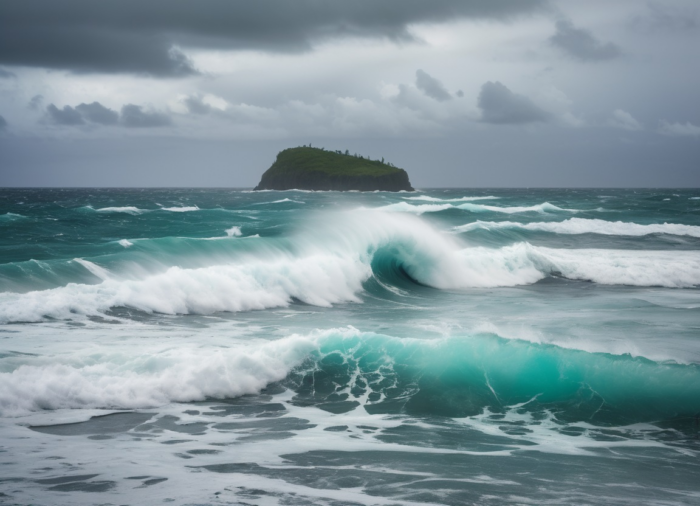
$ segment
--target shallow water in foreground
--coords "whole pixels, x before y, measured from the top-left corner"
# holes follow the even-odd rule
[[[418,193],[252,192],[237,190],[5,190],[0,190],[0,495],[2,504],[444,504],[700,504],[700,190],[426,190]]]

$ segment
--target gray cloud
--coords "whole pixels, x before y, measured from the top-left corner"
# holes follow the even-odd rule
[[[132,128],[144,128],[168,126],[172,123],[170,117],[165,114],[153,111],[149,112],[145,112],[142,107],[132,104],[127,104],[122,107],[121,112],[121,120],[124,126]]]
[[[447,91],[442,83],[437,79],[431,76],[419,68],[416,72],[416,86],[426,95],[438,101],[444,101],[449,100],[452,98],[451,94]]]
[[[399,0],[338,2],[331,0],[265,0],[254,2],[219,0],[203,0],[196,2],[181,0],[128,0],[101,2],[98,7],[92,0],[25,0],[0,3],[0,64],[66,69],[76,72],[118,72],[143,73],[158,76],[181,76],[196,72],[191,63],[176,47],[190,47],[232,49],[253,49],[278,52],[305,51],[321,40],[342,37],[381,37],[396,40],[412,40],[408,27],[419,22],[440,22],[461,18],[505,20],[542,9],[548,0],[501,0],[497,2],[474,0],[436,0],[429,2]]]
[[[675,136],[700,137],[700,127],[688,122],[684,124],[679,122],[671,123],[665,120],[660,121],[659,133],[664,135]]]
[[[500,124],[521,124],[535,122],[543,122],[548,120],[550,115],[536,105],[526,96],[514,93],[501,83],[489,81],[483,84],[478,99],[478,106],[482,112],[481,122]]]
[[[676,6],[665,3],[647,3],[648,11],[646,15],[634,17],[631,23],[633,27],[647,31],[667,31],[671,32],[686,31],[693,31],[700,28],[700,10],[695,6]]]
[[[8,124],[4,117],[1,114],[0,117],[0,131],[4,130],[7,128]]]
[[[117,123],[120,115],[117,112],[105,107],[98,102],[94,102],[90,104],[82,103],[74,108],[83,116],[83,118],[91,122],[103,125],[113,125]]]
[[[70,106],[64,106],[63,109],[59,109],[53,104],[49,104],[46,109],[50,119],[54,123],[60,125],[68,125],[70,126],[81,125],[85,123],[81,114],[74,108]]]
[[[183,100],[190,113],[195,114],[202,115],[209,114],[212,110],[211,106],[203,102],[202,98],[198,96],[190,96]]]
[[[638,131],[643,129],[643,126],[629,113],[621,109],[616,109],[613,113],[612,117],[608,123],[615,128],[619,128],[631,131]]]
[[[2,68],[0,68],[0,78],[13,78],[17,76],[12,72],[6,70]]]
[[[575,27],[570,21],[561,20],[556,23],[556,33],[549,39],[551,43],[566,53],[570,56],[583,61],[598,61],[612,59],[620,56],[621,52],[618,46],[611,42],[603,43],[597,39],[587,30]]]
[[[43,96],[41,95],[34,95],[30,100],[27,105],[28,108],[32,110],[36,110],[40,108],[43,102]]]
[[[120,124],[126,127],[143,128],[167,126],[172,123],[170,117],[166,114],[153,111],[144,111],[142,107],[132,104],[124,105],[121,110],[121,115],[97,102],[89,104],[82,103],[74,107],[66,105],[61,110],[53,104],[48,105],[46,110],[52,123],[59,125],[72,126],[84,125],[88,122],[103,125],[115,125]]]

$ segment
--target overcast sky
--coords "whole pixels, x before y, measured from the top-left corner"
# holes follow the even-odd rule
[[[178,186],[253,187],[281,149],[306,144],[384,158],[405,169],[416,187],[592,187],[700,187],[700,3],[696,0],[561,0],[262,0],[252,1],[226,0],[25,0],[0,2],[0,186]]]

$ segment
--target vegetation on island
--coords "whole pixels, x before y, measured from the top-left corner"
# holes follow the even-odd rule
[[[373,160],[357,154],[350,154],[348,150],[344,152],[326,150],[322,148],[315,148],[310,146],[285,149],[278,154],[277,159],[271,168],[281,171],[318,171],[333,175],[348,175],[346,174],[377,176],[393,173],[400,170],[390,163],[385,162],[383,158],[379,160]]]
[[[255,189],[271,189],[354,190],[369,191],[376,190],[393,191],[413,191],[405,171],[384,160],[373,160],[365,156],[339,151],[332,151],[321,148],[315,148],[310,145],[286,149],[280,152],[272,166],[264,173],[260,183]]]

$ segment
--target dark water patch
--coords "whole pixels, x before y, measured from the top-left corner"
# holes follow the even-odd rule
[[[206,416],[228,416],[232,415],[251,416],[282,416],[286,411],[286,407],[280,403],[272,403],[270,404],[242,404],[238,405],[234,404],[212,406],[209,411],[202,413]]]
[[[187,451],[188,454],[193,455],[212,455],[216,454],[221,453],[221,450],[207,449],[195,449]]]
[[[154,478],[144,481],[142,486],[151,486],[168,480],[168,478]]]
[[[53,478],[34,480],[37,483],[45,485],[51,485],[68,483],[73,482],[86,481],[98,476],[98,474],[89,474],[87,475],[79,475],[59,477]]]
[[[66,436],[93,435],[98,435],[122,433],[127,432],[153,417],[153,414],[145,413],[127,412],[125,413],[116,413],[92,417],[88,420],[84,422],[43,426],[29,426],[31,430],[48,434]]]
[[[342,432],[347,431],[349,427],[346,425],[338,425],[336,426],[332,426],[324,428],[325,431],[336,432]]]
[[[49,491],[66,492],[106,492],[112,489],[116,486],[116,482],[110,481],[99,481],[95,482],[85,482],[65,483],[48,488]]]
[[[308,420],[292,417],[286,417],[277,419],[264,419],[252,421],[236,422],[226,422],[214,424],[212,428],[219,430],[251,430],[277,432],[305,430],[316,427],[316,424],[311,424]]]
[[[329,402],[317,404],[316,407],[322,410],[335,414],[341,414],[346,413],[352,411],[358,407],[360,403],[356,401],[339,401],[335,402]]]
[[[296,436],[296,434],[292,432],[280,431],[257,433],[240,437],[237,441],[247,443],[264,441],[277,440],[281,440],[290,439]]]
[[[388,443],[403,445],[464,451],[492,452],[515,449],[519,446],[531,446],[536,444],[529,441],[511,437],[490,435],[465,427],[454,426],[450,428],[442,428],[434,427],[426,428],[411,424],[403,424],[396,427],[385,429],[374,437],[378,440]]]

